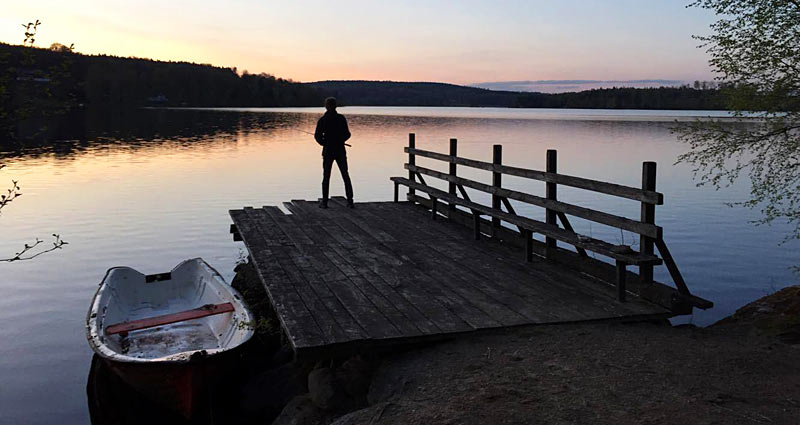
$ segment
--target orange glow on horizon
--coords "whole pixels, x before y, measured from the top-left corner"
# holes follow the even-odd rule
[[[45,48],[55,41],[66,45],[74,44],[77,52],[204,63],[306,82],[338,79],[355,80],[435,81],[465,84],[487,81],[555,79],[710,79],[706,55],[696,46],[690,35],[705,32],[710,19],[699,10],[686,10],[683,5],[627,7],[619,3],[601,6],[589,1],[567,0],[563,5],[508,1],[498,6],[492,2],[474,1],[467,5],[443,3],[412,5],[356,1],[337,3],[310,0],[296,3],[234,1],[222,8],[206,0],[157,3],[150,0],[135,2],[86,0],[67,4],[51,0],[35,4],[10,3],[0,20],[0,41],[17,44],[23,40],[20,23],[39,18],[42,22],[35,45]]]

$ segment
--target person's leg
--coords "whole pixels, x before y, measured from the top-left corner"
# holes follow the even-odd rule
[[[330,179],[334,157],[332,156],[323,156],[323,169],[322,192],[322,200],[320,206],[321,207],[326,209],[328,201],[329,195],[329,189]]]
[[[353,206],[353,190],[351,180],[349,174],[346,153],[345,151],[341,151],[336,157],[337,165],[341,173],[342,177],[344,183],[348,206]]]

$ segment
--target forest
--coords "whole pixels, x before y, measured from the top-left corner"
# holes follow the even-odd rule
[[[0,62],[3,80],[8,87],[4,94],[17,105],[34,96],[72,104],[138,106],[157,104],[173,106],[301,106],[319,103],[320,94],[309,86],[265,74],[238,73],[236,69],[183,62],[169,62],[102,55],[86,55],[75,53],[62,45],[54,45],[50,49],[0,44]]]
[[[183,62],[171,62],[103,55],[86,55],[74,52],[72,48],[55,43],[49,49],[0,43],[0,134],[10,136],[19,131],[19,123],[32,119],[41,119],[85,108],[120,108],[150,106],[191,107],[252,107],[321,106],[325,96],[337,96],[340,105],[363,106],[414,106],[556,108],[657,109],[692,109],[697,110],[724,109],[722,92],[712,85],[636,89],[632,88],[595,89],[581,92],[552,94],[502,91],[434,82],[352,81],[327,81],[300,83],[263,73],[253,74],[233,68]]]
[[[324,81],[309,84],[328,94],[336,96],[342,104],[370,106],[450,106],[483,107],[545,108],[649,109],[716,110],[725,108],[721,92],[712,85],[697,84],[693,86],[650,88],[622,88],[596,89],[573,93],[561,93],[555,94],[502,91],[440,83],[414,83],[383,81]]]

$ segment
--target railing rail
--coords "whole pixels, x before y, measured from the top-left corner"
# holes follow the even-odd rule
[[[515,176],[573,187],[625,198],[634,200],[653,205],[663,205],[663,194],[652,190],[645,190],[622,185],[563,174],[551,173],[544,171],[528,169],[487,162],[418,149],[405,147],[404,151],[410,155],[424,157],[473,168]]]
[[[616,257],[616,277],[619,299],[624,300],[629,272],[627,266],[638,263],[639,274],[634,276],[637,289],[647,288],[653,284],[653,266],[663,260],[679,294],[692,305],[702,308],[711,307],[711,302],[692,296],[663,239],[663,229],[655,224],[655,206],[664,204],[664,195],[655,190],[656,166],[655,162],[643,162],[642,189],[638,188],[557,173],[557,155],[555,150],[547,150],[547,171],[542,171],[510,166],[502,164],[502,145],[494,145],[492,163],[457,156],[457,139],[450,139],[450,155],[415,148],[416,137],[412,132],[409,136],[409,146],[404,148],[409,160],[403,166],[408,172],[408,180],[402,179],[405,183],[395,180],[395,202],[398,197],[398,183],[409,186],[408,200],[419,202],[424,199],[415,194],[415,190],[426,192],[431,198],[424,203],[429,204],[434,220],[439,213],[438,205],[441,199],[447,203],[448,217],[459,214],[455,206],[460,204],[470,209],[476,238],[480,235],[483,222],[480,215],[489,215],[489,232],[493,235],[508,234],[508,230],[500,227],[501,220],[516,225],[524,242],[526,259],[530,257],[532,250],[532,232],[545,234],[544,254],[548,258],[562,257],[556,245],[557,240],[573,245],[579,258],[587,258],[585,248]],[[557,200],[557,185],[562,185],[639,201],[641,205],[641,214],[638,220],[575,205]],[[610,249],[608,243],[576,234],[566,215],[573,216],[635,233],[640,236],[639,253],[628,247],[624,255]],[[542,197],[502,187],[503,174],[546,182],[546,196]],[[545,222],[526,219],[516,214],[510,199],[544,208],[546,212]],[[457,176],[458,165],[492,172],[492,185]],[[417,156],[449,163],[448,173],[417,165]],[[491,195],[491,209],[471,201],[465,187]],[[449,184],[446,192],[427,186],[423,176],[433,177]],[[654,257],[656,248],[662,258]],[[564,228],[559,230],[559,221]]]

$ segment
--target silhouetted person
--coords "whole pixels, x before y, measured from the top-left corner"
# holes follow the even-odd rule
[[[322,199],[319,205],[320,208],[328,208],[330,178],[333,162],[336,161],[344,182],[348,208],[353,208],[353,190],[348,171],[345,143],[351,136],[345,117],[336,112],[337,102],[335,98],[330,97],[325,100],[326,113],[318,121],[314,135],[315,139],[323,148],[322,154],[323,164]]]

